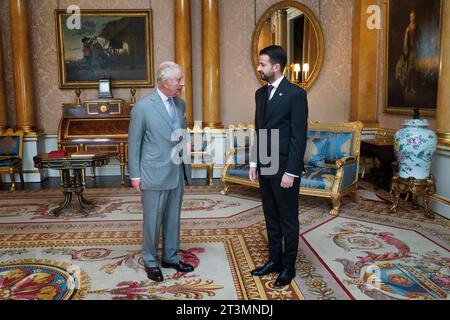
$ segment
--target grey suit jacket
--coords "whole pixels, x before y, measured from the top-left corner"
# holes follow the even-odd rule
[[[130,121],[128,135],[128,169],[130,178],[141,178],[141,188],[144,190],[170,190],[176,188],[179,184],[182,165],[176,164],[171,160],[174,153],[174,147],[180,142],[170,140],[174,130],[169,115],[161,98],[156,89],[153,93],[138,101],[134,106],[130,115]],[[175,102],[180,123],[182,129],[186,129],[185,103],[182,99],[176,98]]]

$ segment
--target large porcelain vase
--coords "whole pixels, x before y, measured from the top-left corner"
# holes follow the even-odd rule
[[[394,147],[399,168],[399,176],[402,178],[407,178],[412,177],[418,179],[426,179],[429,175],[433,155],[436,150],[437,142],[437,137],[433,130],[428,129],[428,121],[423,119],[412,119],[404,121],[403,125],[404,127],[395,133],[395,143]]]

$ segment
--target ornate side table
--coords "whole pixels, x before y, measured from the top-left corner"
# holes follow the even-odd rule
[[[401,194],[407,193],[407,197],[412,193],[412,206],[414,210],[418,208],[417,200],[418,196],[423,196],[423,202],[425,214],[426,218],[434,218],[434,214],[429,208],[429,197],[435,193],[435,183],[434,176],[430,175],[427,179],[416,179],[412,177],[408,178],[402,178],[397,175],[392,178],[391,185],[391,192],[394,197],[394,201],[393,205],[389,209],[390,213],[396,212],[399,204]]]
[[[78,205],[85,215],[96,206],[94,203],[84,198],[83,193],[85,188],[83,184],[83,170],[89,167],[100,167],[107,164],[109,161],[109,155],[105,153],[96,153],[95,156],[85,157],[71,157],[70,154],[68,156],[61,158],[49,158],[47,153],[39,154],[33,158],[35,167],[39,169],[50,169],[61,170],[61,186],[64,197],[64,201],[58,207],[51,210],[50,213],[59,216],[63,210],[69,205],[73,197],[76,197]]]

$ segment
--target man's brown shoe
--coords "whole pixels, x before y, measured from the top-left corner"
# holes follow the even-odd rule
[[[145,270],[149,279],[154,281],[157,282],[162,282],[164,279],[161,271],[159,267],[146,267],[145,265]]]

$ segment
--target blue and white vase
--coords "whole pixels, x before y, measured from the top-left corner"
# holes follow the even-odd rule
[[[403,126],[405,127],[401,129],[395,134],[394,142],[395,142],[394,148],[399,167],[399,176],[402,178],[407,178],[412,177],[416,179],[425,179],[429,176],[432,158],[437,146],[437,137],[435,133],[428,128],[428,121],[424,119],[411,119],[404,121]]]

